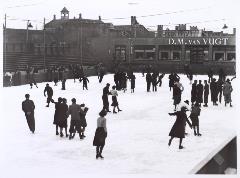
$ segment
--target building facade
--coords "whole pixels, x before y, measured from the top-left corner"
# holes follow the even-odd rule
[[[53,20],[46,24],[44,30],[16,29],[12,29],[4,28],[4,71],[20,70],[24,70],[25,66],[28,65],[40,68],[46,68],[55,65],[67,65],[72,64],[91,65],[95,65],[100,62],[109,67],[120,65],[125,67],[130,66],[136,71],[140,69],[142,65],[151,65],[164,72],[169,72],[173,70],[181,72],[184,65],[189,65],[196,73],[203,73],[211,68],[215,71],[221,68],[225,69],[228,74],[235,74],[236,56],[235,40],[236,32],[234,28],[232,34],[228,34],[221,32],[208,31],[199,29],[195,26],[191,26],[188,30],[185,23],[176,26],[174,30],[164,29],[163,25],[159,25],[156,32],[149,31],[142,25],[138,23],[136,17],[132,16],[130,25],[114,25],[111,23],[104,23],[99,15],[98,20],[87,19],[83,19],[80,13],[78,18],[69,19],[69,11],[64,7],[61,12],[61,18],[57,20],[55,14]]]

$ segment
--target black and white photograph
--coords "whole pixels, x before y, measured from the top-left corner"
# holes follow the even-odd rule
[[[237,60],[239,51],[239,20],[237,15],[240,4],[235,0],[203,0],[199,1],[183,0],[124,0],[120,1],[102,0],[50,0],[10,0],[1,2],[1,22],[2,26],[1,45],[1,83],[0,98],[1,102],[0,137],[0,177],[9,178],[22,177],[26,178],[75,177],[85,176],[90,177],[150,177],[212,175],[238,175],[237,137],[239,129],[239,81]]]

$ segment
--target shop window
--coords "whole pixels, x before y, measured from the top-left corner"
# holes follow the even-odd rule
[[[115,50],[116,60],[126,60],[126,47],[124,46],[118,46],[114,48],[116,49]]]
[[[223,61],[224,59],[224,52],[215,52],[214,57],[215,60],[218,61]]]
[[[177,51],[173,51],[172,55],[172,59],[175,60],[180,60],[181,56],[181,52]]]
[[[134,51],[135,53],[135,58],[138,59],[143,59],[144,57],[144,50],[136,50]]]
[[[146,55],[147,59],[153,60],[155,57],[155,48],[151,49],[153,50],[145,50]]]
[[[235,52],[228,52],[227,55],[227,61],[235,61]]]
[[[151,45],[138,45],[134,46],[134,55],[136,60],[146,59],[149,60],[153,60],[155,57],[155,46]]]
[[[190,61],[190,50],[186,50],[185,59],[188,61]]]
[[[163,52],[160,52],[160,59],[163,60],[168,60],[169,58],[169,52],[165,51],[161,51]]]
[[[204,51],[204,60],[208,60],[208,51]]]

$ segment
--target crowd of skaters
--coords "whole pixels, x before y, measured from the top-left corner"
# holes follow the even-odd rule
[[[172,71],[169,77],[169,90],[172,91],[172,96],[174,108],[174,112],[168,114],[171,116],[176,116],[176,120],[169,134],[170,138],[168,144],[170,147],[173,138],[179,138],[179,149],[185,148],[182,145],[182,141],[186,134],[185,131],[186,122],[194,131],[194,136],[201,136],[199,125],[199,118],[201,110],[201,105],[204,101],[204,107],[208,107],[208,95],[211,94],[211,100],[216,107],[218,98],[220,103],[222,95],[223,94],[225,102],[225,107],[229,102],[231,107],[231,92],[233,91],[230,80],[225,78],[221,71],[217,83],[216,79],[209,75],[210,87],[208,81],[204,79],[204,86],[201,81],[194,80],[191,92],[191,108],[188,100],[182,102],[181,95],[184,90],[184,88],[180,81],[179,75]],[[65,136],[72,140],[77,132],[81,140],[85,137],[84,132],[87,126],[86,115],[89,109],[85,104],[77,104],[75,98],[71,99],[72,104],[68,106],[66,98],[59,97],[57,103],[53,99],[53,90],[48,83],[44,90],[44,95],[45,97],[47,92],[47,108],[51,102],[55,105],[55,111],[53,124],[56,125],[56,135],[64,136],[63,129],[65,130]],[[108,82],[103,89],[102,99],[103,103],[103,107],[99,114],[100,117],[97,120],[97,127],[92,145],[96,146],[96,159],[103,158],[102,153],[107,135],[106,118],[107,113],[111,112],[109,106],[108,96],[111,95],[112,97],[113,114],[122,111],[119,107],[119,104],[117,99],[118,95],[118,91],[126,92],[128,80],[130,81],[131,87],[131,93],[134,93],[135,83],[136,78],[133,72],[129,71],[127,73],[117,69],[113,78],[115,84],[110,91],[110,85]],[[149,92],[152,84],[152,91],[157,92],[157,86],[162,87],[162,80],[166,73],[159,74],[161,73],[144,68],[143,77],[146,71],[146,78],[147,92]],[[29,94],[25,94],[26,99],[22,104],[22,108],[25,113],[30,130],[34,133],[35,130],[34,113],[35,106],[33,101],[29,99]],[[89,81],[83,72],[80,76],[80,72],[76,72],[76,77],[80,82],[83,81],[83,88],[88,89],[87,84]],[[71,116],[69,131],[69,135],[68,132],[67,118]],[[192,74],[186,73],[187,76],[191,82],[193,78]],[[103,78],[99,76],[99,83],[101,83]],[[191,111],[188,118],[187,111]],[[192,122],[187,119],[190,118]],[[62,78],[63,82],[64,78]]]

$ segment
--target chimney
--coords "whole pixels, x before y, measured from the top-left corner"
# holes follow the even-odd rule
[[[79,19],[82,19],[82,14],[80,12],[79,17]]]
[[[99,21],[101,21],[101,16],[99,16]]]
[[[56,15],[54,13],[53,20],[56,20]]]
[[[236,28],[233,28],[233,34],[236,35]]]

